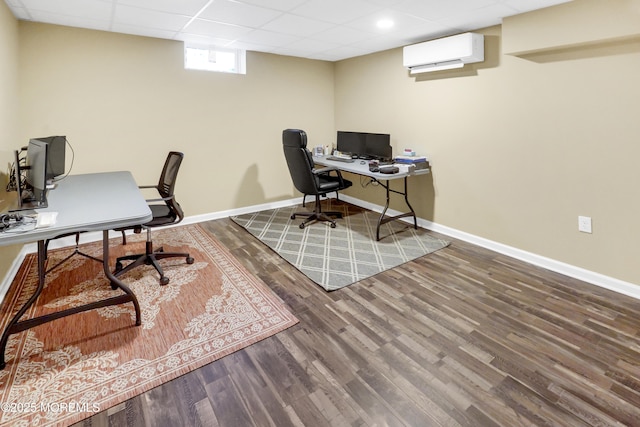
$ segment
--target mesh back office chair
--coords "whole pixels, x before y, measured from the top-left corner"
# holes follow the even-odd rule
[[[338,169],[331,167],[316,169],[313,160],[311,153],[307,148],[307,136],[305,131],[297,129],[285,129],[283,133],[283,150],[293,183],[296,189],[305,195],[315,195],[315,206],[313,212],[296,212],[290,217],[294,220],[296,216],[304,216],[308,217],[298,226],[303,229],[306,224],[312,221],[329,221],[332,228],[336,228],[336,222],[332,217],[342,218],[342,212],[334,211],[323,212],[321,209],[320,196],[326,196],[327,193],[340,191],[351,186],[351,181],[345,180]],[[331,175],[332,171],[336,175]]]
[[[161,198],[148,200],[153,217],[148,223],[132,227],[116,229],[123,232],[123,243],[127,244],[124,238],[124,230],[132,229],[139,234],[143,228],[147,231],[146,249],[144,254],[129,255],[117,258],[116,267],[114,274],[118,276],[140,265],[153,265],[160,275],[159,284],[164,285],[169,284],[169,279],[164,274],[158,260],[173,257],[184,257],[189,265],[195,261],[188,253],[173,253],[165,252],[160,248],[154,251],[151,236],[151,228],[175,224],[183,220],[184,214],[174,195],[174,189],[179,168],[183,159],[183,153],[171,151],[168,155],[157,185],[140,186],[139,188],[156,188]],[[124,267],[123,261],[133,261]]]

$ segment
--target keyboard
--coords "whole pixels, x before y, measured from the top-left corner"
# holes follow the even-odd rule
[[[327,159],[327,160],[338,161],[350,163],[354,162],[354,159],[350,157],[333,156],[329,156],[325,158]]]

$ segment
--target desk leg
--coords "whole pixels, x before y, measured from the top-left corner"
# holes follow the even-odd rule
[[[123,304],[131,301],[134,305],[136,316],[136,326],[141,325],[141,313],[138,301],[136,297],[129,287],[115,277],[109,268],[109,248],[108,229],[103,232],[103,266],[105,274],[110,281],[113,288],[120,288],[125,294],[78,306],[41,316],[20,321],[19,320],[35,302],[41,293],[44,287],[46,272],[45,268],[46,252],[44,241],[38,241],[38,285],[35,292],[11,320],[3,332],[0,342],[0,370],[6,366],[5,356],[5,352],[9,336],[48,322],[77,313],[107,306]]]
[[[127,301],[131,301],[134,305],[136,317],[136,326],[141,326],[141,313],[139,304],[137,298],[130,288],[117,278],[110,269],[109,264],[109,230],[103,230],[103,267],[105,275],[110,281],[113,289],[119,288],[126,293],[129,298]]]
[[[0,370],[5,368],[5,350],[10,335],[20,332],[27,328],[21,328],[19,320],[24,314],[35,302],[43,290],[45,282],[45,256],[46,258],[45,243],[43,239],[37,242],[38,248],[38,257],[37,261],[38,267],[38,285],[33,295],[29,299],[11,320],[5,329],[0,340]]]
[[[408,200],[408,190],[407,177],[404,177],[404,191],[402,192],[390,189],[390,185],[388,179],[385,183],[379,182],[386,190],[386,202],[384,208],[379,217],[376,230],[376,241],[380,241],[380,227],[384,224],[393,220],[399,219],[405,217],[413,217],[414,221],[414,229],[417,229],[417,218],[414,210],[410,204]],[[390,193],[392,192],[398,194],[403,195],[406,204],[410,211],[399,215],[391,217],[385,217],[386,212],[388,209],[390,202]]]

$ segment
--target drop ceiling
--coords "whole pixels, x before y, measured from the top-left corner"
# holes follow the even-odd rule
[[[179,40],[206,46],[226,47],[331,61],[335,61],[398,47],[439,37],[478,29],[502,23],[502,18],[566,2],[568,0],[5,0],[16,19],[167,39]],[[377,26],[382,21],[392,26],[384,28]]]

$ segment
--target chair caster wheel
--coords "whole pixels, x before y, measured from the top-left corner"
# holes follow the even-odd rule
[[[331,223],[330,226],[332,228],[336,228],[336,223]]]
[[[295,214],[293,215],[292,216],[291,214],[290,219],[294,220],[296,218]]]
[[[304,223],[301,223],[299,226],[300,229],[304,229],[305,225]]]
[[[159,282],[161,286],[163,286],[168,284],[170,280],[169,278],[163,276],[163,277],[160,278]]]
[[[186,258],[187,265],[188,264],[193,264],[194,262],[194,258],[189,256],[189,257]]]

